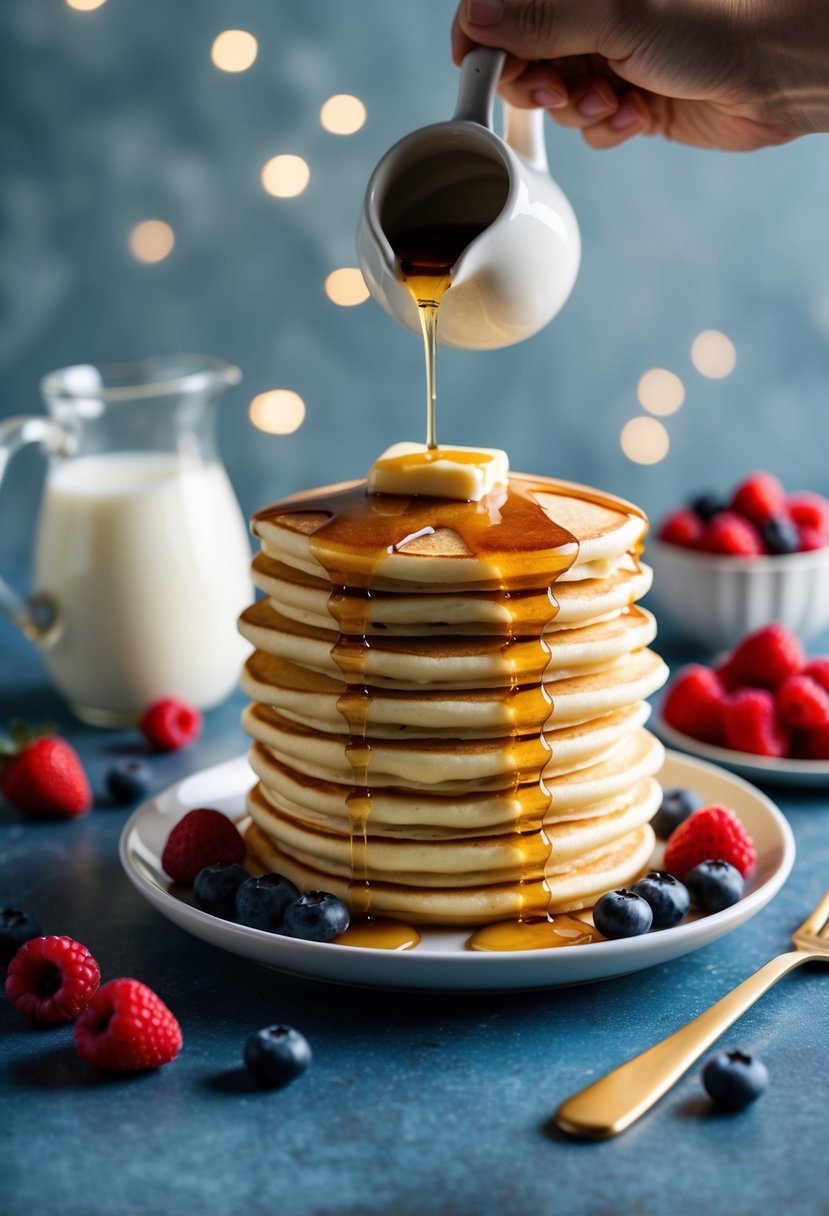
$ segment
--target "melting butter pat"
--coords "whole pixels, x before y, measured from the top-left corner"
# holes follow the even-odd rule
[[[369,492],[405,495],[418,495],[469,501],[478,501],[493,490],[507,485],[509,466],[507,454],[504,450],[460,447],[428,449],[425,445],[407,442],[392,444],[373,465],[368,473],[367,486]]]

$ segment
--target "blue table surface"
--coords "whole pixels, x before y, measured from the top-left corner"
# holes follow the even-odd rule
[[[755,1106],[735,1117],[712,1112],[695,1067],[641,1123],[613,1142],[578,1143],[552,1131],[548,1120],[562,1099],[690,1019],[788,944],[790,934],[829,883],[829,793],[770,790],[793,824],[799,853],[792,876],[770,906],[734,934],[683,959],[623,979],[579,988],[480,996],[348,989],[280,975],[199,942],[165,920],[139,896],[119,868],[116,843],[130,809],[110,806],[102,793],[104,771],[115,758],[140,749],[135,732],[107,732],[78,724],[51,690],[37,654],[0,620],[0,725],[14,717],[53,722],[79,750],[99,798],[91,814],[74,821],[31,824],[10,807],[0,806],[0,903],[15,899],[39,917],[47,932],[72,935],[92,949],[106,978],[135,975],[162,995],[183,1024],[184,1050],[173,1065],[140,1076],[103,1079],[75,1057],[70,1027],[34,1028],[3,998],[0,1006],[3,1046],[0,1212],[5,1216],[143,1216],[190,1211],[206,1216],[274,1213],[514,1216],[521,1214],[682,1214],[829,1213],[824,1116],[829,1080],[826,975],[806,967],[784,980],[723,1037],[722,1044],[761,1055],[772,1075],[769,1090]],[[282,1091],[255,1091],[240,1072],[242,1046],[248,1032],[276,1021],[297,1026],[313,1044],[314,1060],[307,1074]],[[189,773],[237,755],[245,748],[238,695],[207,716],[203,737],[190,749],[151,760],[159,788]]]

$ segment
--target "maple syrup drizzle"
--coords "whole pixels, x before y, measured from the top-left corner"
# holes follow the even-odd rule
[[[348,946],[400,951],[412,949],[421,941],[420,935],[416,929],[396,919],[378,917],[353,921],[346,932],[335,939],[336,943]]]
[[[479,502],[368,493],[363,482],[309,494],[258,513],[254,521],[294,514],[321,514],[323,521],[310,536],[310,551],[327,572],[331,587],[329,608],[341,631],[331,651],[347,685],[337,704],[349,728],[347,750],[355,780],[348,796],[351,878],[349,900],[358,920],[340,942],[398,949],[397,936],[418,936],[409,927],[371,916],[371,886],[367,856],[371,802],[369,716],[373,693],[365,677],[365,659],[371,648],[369,613],[375,597],[373,583],[384,560],[418,537],[451,528],[474,557],[488,566],[498,590],[476,592],[502,605],[504,622],[489,638],[455,639],[499,648],[510,669],[510,681],[502,694],[511,718],[512,784],[506,791],[518,805],[513,839],[521,858],[517,887],[518,919],[487,926],[470,937],[470,948],[478,950],[517,950],[556,947],[592,940],[593,930],[582,922],[548,915],[550,893],[544,874],[552,849],[543,825],[552,798],[542,776],[552,753],[544,731],[555,710],[543,679],[551,654],[544,636],[558,609],[553,592],[554,582],[576,562],[579,546],[575,537],[550,519],[534,496],[560,493],[644,518],[632,505],[580,486],[512,474],[508,489],[495,491]]]

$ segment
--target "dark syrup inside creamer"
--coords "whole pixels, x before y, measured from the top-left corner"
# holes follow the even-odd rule
[[[343,943],[402,949],[418,939],[417,931],[394,921],[374,922],[367,858],[371,804],[371,732],[368,724],[373,691],[364,671],[372,643],[368,624],[373,590],[379,577],[388,595],[381,568],[386,557],[403,552],[412,541],[448,530],[460,538],[469,556],[485,568],[487,579],[479,593],[503,606],[504,632],[474,639],[504,657],[508,682],[500,691],[509,712],[512,780],[504,791],[517,807],[513,843],[522,861],[515,891],[519,912],[515,922],[503,922],[478,930],[468,944],[479,950],[516,950],[567,945],[592,939],[591,927],[569,916],[548,917],[550,891],[544,873],[552,848],[542,825],[552,799],[542,776],[552,754],[544,730],[555,708],[543,680],[551,655],[544,634],[559,609],[554,594],[555,581],[576,562],[580,546],[573,534],[551,520],[536,495],[576,497],[614,511],[633,509],[613,498],[581,486],[511,474],[508,487],[493,491],[477,503],[427,497],[368,493],[364,482],[304,496],[292,507],[285,504],[273,509],[282,518],[293,511],[325,516],[310,538],[311,552],[326,571],[332,588],[328,605],[341,630],[331,652],[347,685],[337,704],[350,730],[347,751],[353,770],[353,785],[348,796],[351,863],[350,902],[356,921]]]

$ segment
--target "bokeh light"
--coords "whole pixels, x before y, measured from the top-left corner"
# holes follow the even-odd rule
[[[322,127],[331,133],[339,135],[349,135],[354,133],[362,127],[366,120],[366,109],[362,101],[357,97],[347,94],[339,94],[331,97],[323,104],[320,114],[320,119]]]
[[[75,10],[84,12],[92,11],[103,6],[106,0],[66,0],[67,6]]]
[[[680,409],[685,399],[685,388],[681,379],[673,372],[660,368],[653,368],[646,371],[640,379],[637,390],[638,399],[643,408],[652,414],[664,416],[672,414]]]
[[[303,399],[294,391],[285,389],[267,391],[256,396],[251,402],[249,408],[249,417],[254,426],[263,431],[272,434],[289,434],[297,430],[305,419],[306,409]]]
[[[718,330],[707,330],[697,335],[692,344],[691,351],[692,362],[697,371],[709,378],[719,379],[727,376],[733,371],[736,364],[736,351],[733,343],[729,337]]]
[[[261,175],[262,184],[266,192],[276,197],[287,198],[294,197],[302,193],[307,186],[310,176],[310,170],[306,161],[300,156],[289,154],[282,154],[272,158],[264,165]]]
[[[633,462],[646,465],[658,463],[667,455],[670,444],[668,433],[664,425],[655,418],[644,416],[639,416],[629,420],[622,429],[620,440],[623,453]]]
[[[247,70],[255,62],[258,51],[257,39],[247,31],[238,29],[228,29],[219,34],[213,42],[211,50],[211,60],[216,67],[226,72],[235,73]]]
[[[325,293],[332,302],[341,306],[353,306],[364,302],[370,294],[362,274],[358,267],[344,267],[331,272],[327,277],[324,285]]]
[[[150,264],[162,261],[171,253],[175,242],[175,235],[170,225],[164,221],[152,219],[140,222],[133,227],[129,235],[129,248],[132,254],[138,261]]]

